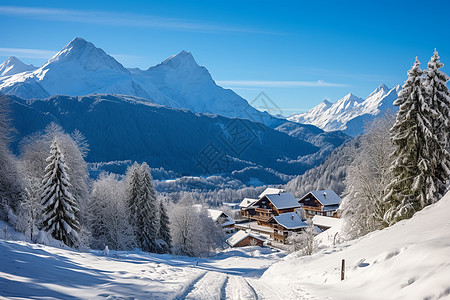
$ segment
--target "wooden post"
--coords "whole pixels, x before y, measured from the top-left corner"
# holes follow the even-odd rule
[[[344,280],[345,276],[345,259],[342,259],[341,272],[341,281]]]

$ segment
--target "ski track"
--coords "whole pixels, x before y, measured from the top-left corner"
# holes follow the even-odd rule
[[[243,277],[229,275],[227,283],[225,290],[226,299],[235,300],[254,300],[258,299],[254,290]]]
[[[222,290],[227,280],[227,275],[223,273],[213,272],[214,271],[209,271],[201,278],[194,285],[192,290],[186,295],[185,299],[199,299],[197,300],[209,299],[222,300]]]

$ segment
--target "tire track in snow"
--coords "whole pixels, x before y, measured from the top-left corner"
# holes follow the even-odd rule
[[[239,276],[235,276],[229,275],[227,284],[225,289],[226,293],[226,299],[235,300],[254,300],[258,299],[254,290],[243,277]]]
[[[185,299],[188,294],[194,289],[194,287],[198,281],[200,281],[208,272],[207,273],[206,271],[201,273],[196,277],[181,290],[173,299],[174,300],[180,300]]]
[[[215,272],[209,271],[199,280],[195,283],[193,289],[186,295],[185,299],[191,299],[200,300],[207,299],[207,300],[211,299],[220,300],[222,295],[222,290],[224,286],[228,276],[226,274],[222,273]]]

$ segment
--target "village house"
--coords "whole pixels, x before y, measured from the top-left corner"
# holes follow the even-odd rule
[[[312,191],[303,196],[299,201],[300,205],[305,210],[306,216],[311,218],[316,215],[332,217],[338,218],[338,210],[342,200],[333,190],[321,190],[319,191]]]
[[[248,219],[248,223],[239,224],[235,224],[236,229],[251,230],[269,238],[275,242],[286,243],[288,237],[291,232],[296,232],[302,230],[308,226],[302,220],[297,212],[300,207],[298,201],[292,195],[292,194],[281,189],[269,188],[259,195],[259,199],[254,199],[246,198],[240,203],[241,212],[241,216]]]
[[[220,210],[211,209],[207,209],[208,214],[211,218],[216,224],[221,226],[224,233],[226,234],[230,234],[235,232],[235,227],[234,229],[235,222],[233,219],[224,212]]]
[[[247,232],[243,230],[240,230],[237,232],[226,241],[229,246],[230,244],[230,247],[235,247],[256,246],[260,246],[262,247],[265,241],[265,238],[259,235],[257,235],[253,233]]]

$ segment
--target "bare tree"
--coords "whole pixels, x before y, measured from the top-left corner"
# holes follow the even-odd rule
[[[347,238],[351,239],[356,238],[382,227],[382,221],[385,209],[382,201],[385,195],[385,188],[392,178],[391,174],[389,170],[392,162],[391,154],[394,148],[390,139],[389,130],[392,125],[394,120],[394,116],[387,113],[384,117],[377,119],[367,127],[366,134],[362,136],[359,150],[355,153],[355,157],[347,171],[345,196],[342,205],[344,224],[344,228]]]

